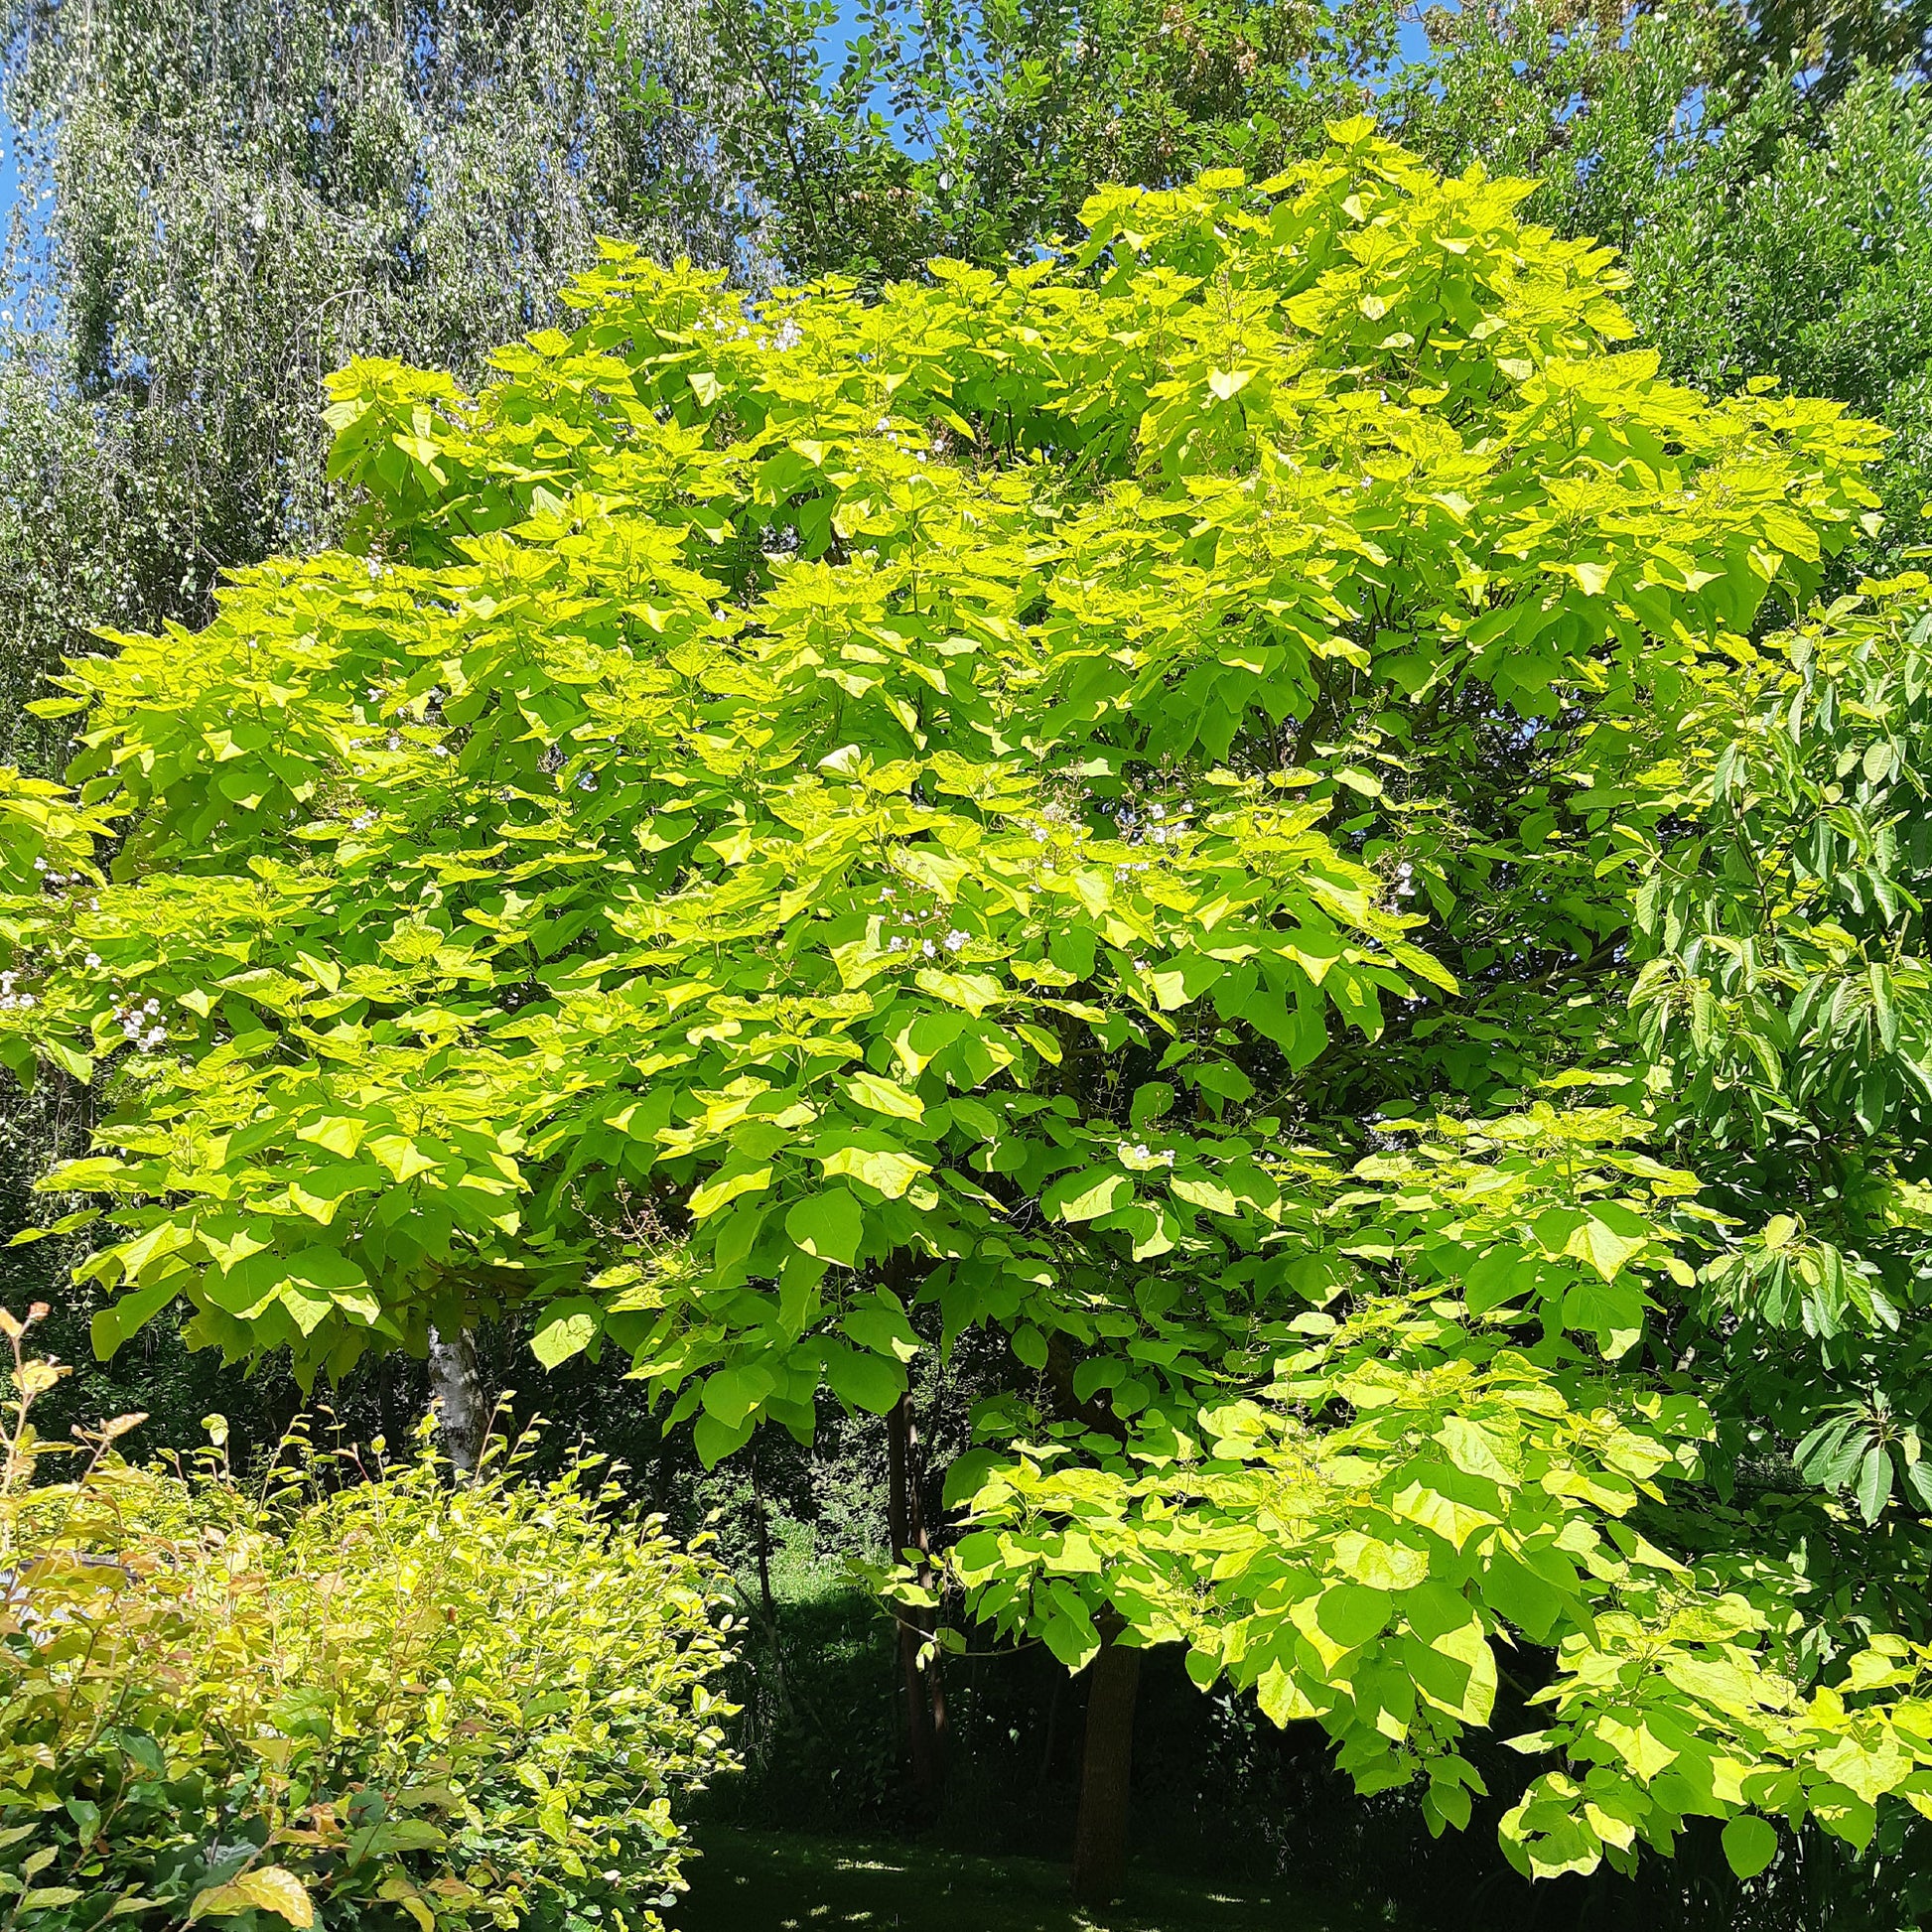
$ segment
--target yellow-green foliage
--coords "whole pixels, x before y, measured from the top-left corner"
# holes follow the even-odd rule
[[[1203,1412],[1193,1436],[1142,1435],[1102,1467],[1082,1467],[1051,1446],[990,1467],[955,1466],[974,1526],[950,1555],[976,1613],[1003,1628],[1034,1630],[1071,1665],[1092,1657],[1102,1605],[1125,1617],[1133,1642],[1184,1644],[1195,1680],[1251,1687],[1276,1722],[1319,1721],[1363,1791],[1428,1778],[1423,1804],[1432,1829],[1466,1823],[1482,1779],[1458,1748],[1464,1729],[1491,1722],[1502,1659],[1522,1643],[1558,1653],[1519,1750],[1558,1758],[1502,1821],[1504,1851],[1539,1876],[1628,1862],[1640,1841],[1667,1850],[1690,1814],[1723,1819],[1731,1864],[1753,1876],[1776,1853],[1770,1813],[1865,1846],[1887,1801],[1932,1813],[1932,1646],[1845,1627],[1833,1684],[1807,1687],[1806,1644],[1820,1611],[1804,1558],[1684,1537],[1711,1418],[1686,1381],[1610,1375],[1548,1344],[1526,1348],[1519,1305],[1544,1303],[1546,1333],[1600,1320],[1606,1355],[1646,1317],[1634,1269],[1687,1278],[1679,1249],[1703,1217],[1692,1178],[1618,1143],[1634,1124],[1614,1110],[1544,1107],[1499,1123],[1400,1122],[1421,1136],[1416,1152],[1365,1160],[1325,1219],[1342,1270],[1408,1253],[1412,1288],[1299,1317],[1303,1339],[1251,1399]]]
[[[56,888],[98,881],[92,865],[97,840],[111,833],[111,815],[77,806],[64,787],[43,779],[23,775],[14,766],[0,766],[0,883],[12,892],[40,889],[51,874]]]
[[[1453,809],[1401,777],[1449,695],[1473,684],[1529,714],[1587,696],[1614,740],[1777,589],[1800,598],[1869,499],[1858,472],[1876,435],[1830,404],[1754,395],[1709,404],[1628,351],[1609,256],[1520,223],[1524,184],[1437,178],[1356,123],[1292,179],[1096,197],[1084,256],[999,275],[953,266],[869,306],[836,287],[777,303],[755,327],[720,279],[619,252],[569,293],[584,322],[501,352],[500,380],[472,401],[440,375],[361,363],[337,380],[338,466],[365,494],[358,555],[249,572],[206,632],[134,639],[74,668],[84,799],[131,815],[111,886],[0,901],[0,928],[39,1004],[0,1018],[0,1063],[126,1056],[125,1108],[60,1184],[109,1195],[128,1238],[95,1256],[103,1350],[185,1297],[196,1338],[335,1370],[509,1300],[548,1306],[546,1361],[612,1338],[692,1409],[714,1457],[767,1419],[809,1434],[815,1391],[890,1408],[914,1339],[879,1266],[899,1254],[956,1330],[988,1320],[1088,1346],[1121,1263],[1172,1271],[1186,1318],[1139,1307],[1168,1372],[1132,1378],[1146,1400],[1220,1352],[1223,1284],[1248,1284],[1272,1186],[1252,1173],[1314,1060],[1454,984],[1391,883],[1400,867],[1440,904],[1500,895],[1442,835]],[[1159,1115],[1227,1122],[1168,1173],[1122,1162]],[[1501,909],[1561,930],[1619,920],[1537,877]],[[1135,1057],[1162,1078],[1130,1121],[1127,1087],[1082,1070]],[[654,1280],[600,1274],[635,1228],[676,1238],[645,1243]]]
[[[210,1456],[190,1476],[130,1465],[108,1449],[127,1418],[83,1449],[84,1468],[53,1480],[26,1412],[59,1371],[21,1358],[0,1522],[0,1925],[75,1929],[118,1917],[160,1926],[193,1917],[428,1928],[434,1923],[579,1924],[583,1913],[642,1932],[677,1889],[681,1837],[671,1800],[729,1762],[710,1681],[729,1653],[711,1563],[625,1511],[583,1459],[541,1482],[503,1456],[475,1484],[453,1484],[430,1453],[394,1466],[297,1449],[263,1491],[241,1487]]]
[[[101,1196],[115,1229],[88,1260],[104,1351],[179,1299],[195,1340],[324,1373],[516,1304],[546,1364],[616,1346],[714,1461],[771,1423],[809,1438],[823,1402],[890,1411],[920,1348],[995,1329],[1010,1372],[951,1490],[989,1533],[961,1547],[971,1608],[1078,1662],[1113,1619],[1328,1725],[1364,1784],[1429,1774],[1438,1823],[1467,1815],[1455,1748],[1511,1644],[1563,1647],[1544,1777],[1509,1842],[1535,1870],[1579,1868],[1745,1808],[1869,1836],[1879,1773],[1825,1744],[1750,1740],[1765,1696],[1860,1696],[1793,1549],[1839,1546],[1827,1501],[1806,1529],[1711,1511],[1703,1453],[1731,1392],[1685,1377],[1678,1348],[1710,1307],[1697,1267],[1732,1239],[1683,1176],[1629,1149],[1654,1129],[1622,1029],[1636,869],[1673,814],[1642,769],[1870,519],[1875,427],[1758,382],[1721,402],[1668,383],[1630,335],[1610,254],[1523,222],[1524,183],[1436,176],[1355,121],[1285,177],[1096,195],[1081,247],[999,275],[953,263],[872,300],[830,284],[750,309],[720,279],[616,249],[566,297],[579,320],[504,350],[484,391],[383,362],[336,380],[337,475],[358,501],[351,550],[246,572],[204,632],[129,638],[70,669],[80,807],[114,816],[91,879],[0,896],[0,941],[33,1006],[0,1012],[0,1065],[110,1066],[115,1110],[54,1184]],[[1737,1654],[1652,1669],[1693,1610]],[[1897,1697],[1887,1749],[1884,1792],[1922,1795]],[[1740,1870],[1771,1857],[1764,1816],[1731,1823]],[[1311,1507],[1277,1508],[1277,1477],[1307,1461]],[[1633,1111],[1572,1104],[1601,1076]]]

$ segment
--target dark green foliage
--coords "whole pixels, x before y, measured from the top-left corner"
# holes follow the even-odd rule
[[[1699,386],[1723,390],[1754,374],[1772,374],[1793,391],[1831,395],[1888,426],[1893,439],[1874,475],[1887,526],[1865,557],[1872,568],[1897,567],[1901,551],[1925,540],[1921,509],[1932,496],[1932,338],[1923,321],[1932,310],[1932,102],[1923,83],[1904,88],[1877,70],[1863,75],[1839,103],[1822,112],[1785,86],[1758,94],[1714,144],[1696,149],[1657,196],[1632,249],[1635,314],[1674,371]]]
[[[1104,182],[1175,186],[1216,162],[1243,158],[1266,172],[1285,155],[1319,148],[1321,121],[1355,113],[1371,98],[1368,82],[1395,56],[1399,10],[1387,0],[1349,0],[1338,8],[1304,0],[1110,0],[1076,9],[1058,0],[997,0],[987,5],[938,0],[866,0],[842,59],[824,49],[833,11],[819,0],[710,0],[713,31],[755,84],[726,127],[730,159],[770,211],[767,241],[794,279],[841,273],[882,281],[919,273],[932,255],[1003,264],[1050,235],[1077,236],[1081,205]]]
[[[1833,100],[1850,85],[1861,67],[1913,72],[1924,78],[1932,68],[1932,7],[1924,0],[1758,0],[1729,14],[1728,71],[1742,83],[1779,78],[1793,69],[1804,71],[1808,89],[1822,100]]]
[[[1812,1585],[1839,1590],[1843,1615],[1919,1615],[1932,1476],[1919,1448],[1932,1402],[1927,1131],[1932,1122],[1932,972],[1925,906],[1932,894],[1932,845],[1923,802],[1932,757],[1932,641],[1918,579],[1904,596],[1821,616],[1790,642],[1789,657],[1752,666],[1684,737],[1681,836],[1661,842],[1636,901],[1640,971],[1633,999],[1642,1046],[1660,1070],[1666,1122],[1751,1236],[1712,1270],[1711,1321],[1679,1341],[1725,1373],[1718,1481],[1746,1491],[1808,1486],[1841,1494],[1869,1532],[1850,1543],[1821,1535],[1811,1550]]]

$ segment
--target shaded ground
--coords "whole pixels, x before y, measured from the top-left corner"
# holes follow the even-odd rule
[[[1122,1903],[1096,1915],[1080,1914],[1068,1903],[1065,1866],[1026,1859],[985,1860],[918,1846],[712,1827],[696,1834],[703,1856],[686,1866],[691,1892],[670,1916],[676,1932],[1362,1932],[1394,1922],[1342,1904],[1230,1889],[1136,1869]]]

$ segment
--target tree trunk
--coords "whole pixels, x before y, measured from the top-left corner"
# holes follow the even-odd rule
[[[1110,1632],[1092,1666],[1086,1719],[1081,1790],[1072,1867],[1074,1900],[1083,1907],[1102,1907],[1120,1894],[1127,1859],[1133,1731],[1141,1668],[1141,1651],[1121,1645]]]
[[[438,1414],[440,1446],[458,1471],[467,1476],[476,1472],[487,1425],[474,1331],[466,1327],[447,1337],[434,1327],[430,1329],[428,1358],[431,1408]]]
[[[896,1611],[898,1648],[907,1712],[910,1771],[915,1791],[929,1811],[937,1808],[943,1778],[948,1725],[944,1695],[936,1666],[922,1667],[918,1658],[929,1619],[901,1607]],[[919,1553],[922,1581],[929,1575],[923,1560],[930,1549],[922,1509],[917,1435],[907,1398],[902,1397],[888,1416],[889,1477],[889,1523],[895,1564],[908,1548]]]

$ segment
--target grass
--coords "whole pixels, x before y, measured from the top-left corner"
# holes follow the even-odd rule
[[[925,1932],[1360,1932],[1388,1921],[1316,1899],[1230,1891],[1208,1882],[1135,1869],[1122,1902],[1096,1914],[1079,1913],[1068,1901],[1065,1867],[1028,1859],[988,1860],[917,1846],[709,1827],[696,1833],[702,1856],[686,1867],[691,1890],[670,1918],[677,1932],[888,1932],[897,1927]]]

